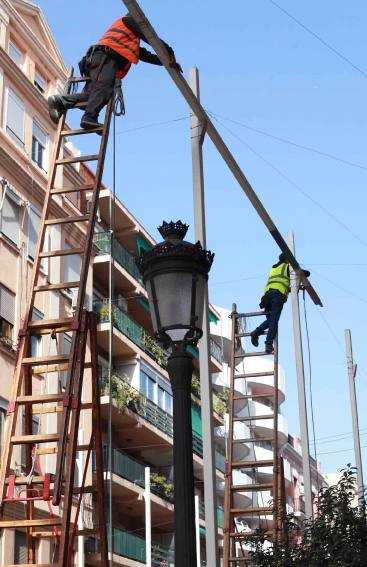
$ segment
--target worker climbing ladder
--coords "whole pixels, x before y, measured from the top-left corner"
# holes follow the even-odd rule
[[[246,350],[251,334],[248,328],[248,319],[266,314],[262,312],[239,314],[233,304],[232,315],[232,339],[229,420],[225,485],[224,536],[224,548],[223,563],[224,567],[249,565],[248,538],[256,535],[254,527],[265,529],[266,538],[276,543],[281,535],[281,528],[284,504],[283,465],[278,453],[278,419],[279,403],[278,380],[278,341],[276,337],[273,354],[269,355],[264,352]],[[246,360],[255,356],[271,356],[273,364],[266,370],[256,372],[246,364]],[[254,415],[254,402],[263,400],[272,397],[272,412]],[[257,447],[264,443],[271,445],[273,455],[271,459],[256,459]],[[271,377],[273,386],[271,395],[268,390],[261,392],[261,380],[265,377]],[[270,433],[264,434],[257,433],[259,426],[268,420],[272,420],[273,428],[262,427]],[[249,459],[237,458],[240,446],[249,448]],[[250,481],[239,484],[236,471],[246,472]],[[243,433],[239,434],[236,424],[246,424],[244,430],[249,432],[243,438]],[[252,393],[251,381],[257,382],[256,393]]]
[[[42,215],[26,313],[19,335],[19,347],[6,423],[0,474],[0,528],[27,532],[28,564],[44,565],[44,561],[39,560],[36,541],[53,539],[58,549],[47,565],[69,566],[73,564],[73,546],[76,535],[99,536],[100,565],[107,566],[107,539],[103,497],[103,476],[96,333],[94,314],[85,310],[87,276],[91,258],[95,222],[114,101],[112,99],[107,107],[103,126],[89,130],[73,130],[67,126],[67,112],[60,118],[54,153]],[[34,321],[32,317],[37,294],[57,294],[70,289],[76,290],[76,306],[72,316],[54,319]],[[40,285],[44,258],[63,258],[77,254],[82,260],[79,280],[54,282]],[[56,181],[61,178],[56,174],[59,167],[94,161],[97,168],[93,182],[71,187],[56,187]],[[61,226],[71,232],[76,225],[86,227],[77,233],[83,237],[82,247],[47,250],[46,239],[47,227]],[[86,136],[97,133],[101,136],[98,154],[63,158],[64,142],[74,136]],[[55,216],[55,210],[63,210],[59,197],[88,192],[93,196],[87,214],[80,213],[73,216]],[[84,494],[94,492],[97,501],[98,525],[94,529],[78,531],[78,520]],[[34,415],[56,414],[57,433],[36,433],[32,430]],[[55,372],[66,374],[65,388],[54,394],[39,394],[39,375],[44,376],[44,381],[55,380]],[[78,432],[81,411],[92,411],[92,431],[90,443],[78,446]],[[32,356],[32,339],[43,336],[56,346],[56,354]],[[82,404],[82,392],[85,371],[91,371],[91,402]],[[84,452],[84,470],[82,485],[75,484],[76,455]],[[20,446],[25,447],[25,469],[16,475],[15,460]],[[90,486],[84,486],[91,473],[89,465],[92,448],[95,452],[96,482]],[[60,352],[63,333],[67,333],[71,340],[70,353]],[[68,92],[88,79],[71,77],[68,84]],[[52,459],[41,458],[54,453],[53,470],[44,469],[44,463],[52,463]],[[86,361],[87,346],[89,336],[90,361]]]

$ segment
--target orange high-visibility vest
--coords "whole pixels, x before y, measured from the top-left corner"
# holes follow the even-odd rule
[[[140,38],[125,25],[122,18],[120,18],[114,22],[109,29],[98,42],[98,45],[103,45],[110,48],[128,60],[131,64],[137,64],[139,60]]]

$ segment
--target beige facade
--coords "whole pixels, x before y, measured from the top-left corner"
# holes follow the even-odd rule
[[[154,342],[146,292],[133,260],[141,251],[154,245],[153,239],[121,202],[112,203],[115,219],[113,248],[110,243],[109,211],[111,192],[102,187],[94,251],[87,285],[87,306],[93,306],[98,318],[98,344],[102,391],[102,429],[105,446],[112,434],[112,465],[106,475],[113,527],[113,564],[134,567],[145,563],[144,470],[150,466],[152,487],[152,535],[153,565],[173,566],[172,440],[172,394],[166,370],[166,353]],[[46,97],[51,93],[63,91],[68,72],[40,9],[26,0],[0,0],[0,366],[0,422],[2,435],[16,357],[17,337],[26,308],[40,219],[55,141],[55,127],[48,117]],[[193,415],[195,488],[200,498],[201,552],[205,558],[205,523],[203,505],[203,469],[200,402],[197,378],[193,394]],[[74,301],[73,294],[69,290],[37,294],[34,318],[54,319],[72,313]],[[65,259],[54,258],[44,261],[40,284],[76,280],[80,269],[80,258],[73,256]],[[1,537],[0,564],[25,562],[25,533],[5,530]],[[81,245],[82,235],[79,229],[51,228],[45,242],[49,251]],[[83,165],[57,168],[56,186],[77,186],[93,179],[93,173]],[[72,198],[61,198],[53,203],[52,214],[56,217],[84,212],[88,204],[77,194]],[[41,367],[34,387],[43,393],[55,393],[63,389],[63,376],[59,373],[45,373]],[[95,540],[85,538],[76,545],[75,564],[98,564]],[[64,334],[62,346],[49,339],[34,340],[32,355],[63,353],[68,347],[68,336]],[[217,450],[217,470],[219,530],[221,536],[224,470],[223,445],[219,440]],[[37,431],[50,433],[57,432],[57,415],[42,414],[34,419]],[[50,538],[49,542],[37,547],[37,561],[47,563],[55,558],[56,543]],[[212,341],[211,371],[221,372],[221,347]],[[81,422],[80,443],[88,443],[91,429],[90,415],[85,413]],[[89,510],[93,505],[92,497],[87,496],[81,522],[85,528],[92,526]],[[216,396],[214,426],[223,427],[223,403]],[[44,472],[54,472],[55,454],[40,458]],[[112,322],[107,315],[110,291],[110,274],[114,283]],[[63,148],[65,155],[78,154],[79,150],[68,141]],[[13,462],[15,472],[22,471],[22,455],[20,450]],[[83,397],[89,402],[90,394],[86,380]],[[197,353],[194,349],[195,373],[199,374]],[[16,515],[24,518],[24,510],[20,504]],[[47,517],[48,509],[45,505],[41,510]],[[108,351],[112,343],[112,358]],[[217,316],[212,308],[212,319]]]

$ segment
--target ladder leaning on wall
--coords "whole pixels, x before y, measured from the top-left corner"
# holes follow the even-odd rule
[[[93,314],[85,310],[86,287],[92,249],[94,229],[114,101],[112,99],[107,107],[103,126],[89,130],[72,130],[66,124],[67,112],[60,119],[48,185],[44,203],[25,319],[19,334],[18,353],[7,416],[0,473],[0,529],[27,531],[27,564],[45,565],[39,558],[37,542],[44,541],[53,542],[55,552],[47,564],[68,567],[72,564],[74,539],[79,535],[99,537],[100,565],[106,567],[108,558],[106,523],[104,516],[102,447],[101,437],[96,334],[96,322]],[[54,294],[71,289],[76,290],[77,297],[75,311],[71,317],[34,321],[32,317],[37,294]],[[63,281],[44,284],[40,282],[42,276],[41,265],[44,258],[63,258],[76,254],[82,259],[79,281]],[[71,187],[56,187],[57,167],[94,161],[96,170],[93,182]],[[82,247],[48,251],[45,244],[47,227],[59,226],[71,231],[77,225],[84,226]],[[96,134],[101,135],[98,152],[92,155],[62,158],[66,138]],[[61,216],[60,197],[88,191],[92,194],[91,205],[87,214],[78,213],[73,216]],[[94,493],[97,503],[98,526],[89,530],[78,530],[78,520],[83,497],[87,493]],[[54,394],[40,394],[34,386],[41,372],[45,380],[55,380],[55,373],[63,372],[67,375],[65,387]],[[78,432],[80,413],[85,410],[92,411],[92,436],[89,444],[78,446]],[[35,433],[32,429],[33,417],[56,413],[56,433]],[[57,346],[55,355],[32,356],[32,338],[42,336]],[[91,369],[91,403],[81,403],[84,371]],[[84,451],[84,468],[82,485],[75,484],[76,455]],[[95,481],[89,486],[84,486],[90,476],[88,466],[93,448],[95,452]],[[15,458],[20,452],[20,447],[25,448],[25,467],[16,475]],[[68,354],[61,353],[62,337],[65,332],[71,337],[71,348]],[[70,77],[68,91],[89,79]],[[44,469],[53,460],[42,457],[54,453],[53,470]],[[90,361],[86,361],[88,334],[90,343]]]
[[[223,563],[224,567],[249,565],[248,545],[250,536],[256,537],[256,530],[247,528],[242,530],[238,527],[246,523],[266,527],[265,535],[269,541],[276,542],[281,535],[282,519],[284,512],[284,482],[283,464],[278,452],[278,423],[279,401],[278,378],[278,339],[275,340],[274,351],[271,355],[273,363],[268,371],[247,371],[245,362],[249,357],[260,356],[269,356],[264,352],[247,350],[247,338],[252,334],[247,328],[248,319],[265,315],[265,312],[258,312],[238,314],[234,303],[231,314],[232,323],[231,375],[230,384],[229,421],[227,447],[227,456],[225,480],[224,541]],[[273,387],[271,395],[267,392],[252,394],[248,387],[248,381],[258,380],[266,376],[273,377]],[[251,415],[253,402],[260,401],[271,396],[273,400],[271,412],[257,415]],[[272,443],[272,459],[256,459],[256,444]],[[265,420],[272,420],[273,426],[272,430],[267,436],[257,435],[253,429]],[[236,449],[241,445],[250,448],[249,460],[235,458]],[[249,436],[244,438],[236,434],[235,428],[237,423],[243,423],[249,426]],[[237,484],[234,475],[234,471],[246,472],[251,481],[244,484]],[[248,505],[241,504],[246,497],[250,497],[252,503]],[[265,473],[271,470],[271,479],[264,479]],[[271,502],[264,494],[271,494]]]

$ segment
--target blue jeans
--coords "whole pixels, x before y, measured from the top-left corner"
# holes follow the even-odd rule
[[[260,325],[256,328],[255,332],[259,334],[263,333],[267,328],[268,331],[265,343],[271,345],[273,345],[274,340],[276,336],[278,329],[278,324],[283,307],[284,303],[284,297],[279,291],[275,290],[269,290],[266,295],[269,303],[267,310],[270,313],[266,315],[266,320]]]

